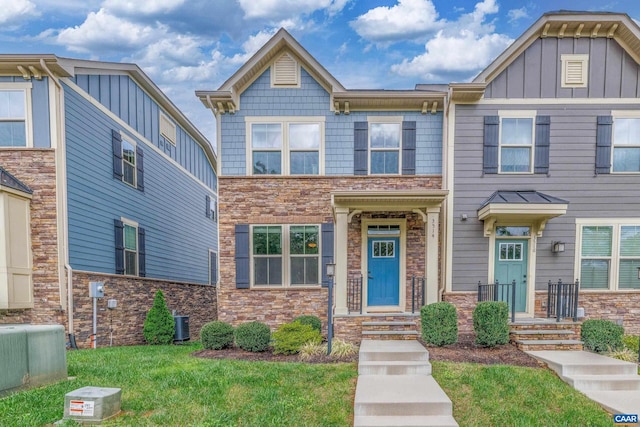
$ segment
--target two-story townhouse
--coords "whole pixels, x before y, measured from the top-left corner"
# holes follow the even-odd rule
[[[207,139],[136,65],[67,59],[49,55],[0,55],[0,163],[2,178],[0,189],[2,230],[0,240],[0,323],[64,324],[79,346],[90,346],[93,318],[89,282],[104,282],[105,296],[97,301],[97,345],[112,341],[115,345],[143,343],[142,325],[156,290],[163,289],[170,308],[190,317],[193,334],[205,322],[216,318],[217,258],[217,196],[216,157]],[[117,301],[117,309],[106,310],[109,298]]]
[[[220,280],[218,291],[218,319],[235,324],[255,320],[266,322],[273,328],[299,315],[316,315],[326,320],[327,312],[326,264],[335,263],[335,335],[359,342],[364,332],[391,325],[415,331],[421,301],[434,302],[439,299],[441,205],[447,193],[442,187],[443,108],[447,86],[428,86],[413,90],[347,90],[283,28],[217,90],[195,92],[205,106],[213,111],[217,123],[219,196]],[[426,292],[422,294],[422,279],[426,284]]]
[[[463,318],[462,326],[470,328],[471,309],[475,306],[477,283],[517,281],[516,310],[521,317],[543,317],[546,313],[548,282],[580,280],[579,304],[587,318],[604,318],[622,323],[628,331],[638,333],[640,327],[640,27],[624,13],[554,12],[544,15],[470,83],[451,84],[446,151],[449,195],[453,208],[448,210],[446,237],[445,299],[456,303]]]

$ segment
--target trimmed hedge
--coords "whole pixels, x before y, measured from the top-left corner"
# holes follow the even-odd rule
[[[234,327],[227,323],[220,321],[213,321],[205,324],[201,329],[200,334],[202,344],[205,349],[210,349],[217,350],[232,346],[234,338]]]
[[[448,302],[443,301],[430,304],[422,307],[421,312],[422,337],[425,342],[438,346],[442,346],[456,343],[458,338],[457,312],[455,306]]]
[[[163,345],[172,344],[175,333],[175,321],[168,308],[162,291],[158,290],[155,295],[153,304],[146,317],[143,326],[143,336],[148,343],[154,345]]]
[[[498,345],[503,345],[509,343],[509,327],[508,323],[509,315],[508,303],[500,301],[486,301],[478,303],[473,312],[473,324],[476,335],[476,344],[485,347],[494,347]]]
[[[603,353],[609,351],[615,351],[623,348],[623,342],[624,328],[609,320],[597,319],[590,319],[583,321],[581,329],[581,339],[586,349],[599,353]]]
[[[271,337],[271,332],[269,327],[264,323],[253,321],[254,322],[245,323],[238,326],[234,332],[235,344],[242,349],[251,352],[263,352],[268,348]]]
[[[321,334],[311,326],[299,323],[300,322],[294,322],[281,325],[273,334],[273,342],[274,354],[294,354],[298,353],[303,345],[309,342],[316,343],[320,343],[322,340]]]
[[[320,318],[316,316],[310,315],[303,315],[294,319],[293,322],[297,322],[302,324],[306,324],[311,326],[316,330],[321,333],[322,328],[322,324]]]

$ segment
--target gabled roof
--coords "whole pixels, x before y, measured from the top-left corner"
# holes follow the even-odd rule
[[[19,191],[19,192],[24,193],[31,195],[33,192],[30,188],[10,173],[0,166],[0,190],[4,187]]]
[[[477,101],[483,96],[485,87],[521,55],[530,46],[539,38],[554,37],[560,38],[603,37],[615,39],[620,45],[636,62],[640,64],[640,27],[625,13],[572,11],[561,10],[546,13],[533,24],[487,67],[475,77],[471,83],[455,83],[450,85],[453,101]]]
[[[0,54],[0,75],[21,75],[26,81],[34,78],[38,80],[45,76],[53,75],[53,79],[64,78],[72,78],[77,74],[98,74],[127,75],[138,84],[200,144],[212,163],[213,167],[217,168],[217,157],[209,141],[182,112],[142,70],[136,64],[95,61],[65,58],[49,54]]]
[[[442,108],[447,93],[446,88],[435,90],[348,90],[334,77],[282,27],[278,32],[225,82],[215,91],[197,90],[196,95],[206,107],[217,113],[233,113],[240,108],[240,95],[284,52],[291,54],[295,59],[331,96],[331,103],[328,107],[337,114],[342,110],[346,115],[351,110],[402,109],[420,110],[424,113]]]

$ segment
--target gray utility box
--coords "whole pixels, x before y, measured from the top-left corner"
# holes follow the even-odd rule
[[[189,316],[174,315],[175,329],[174,337],[174,341],[185,341],[190,339],[189,326]]]
[[[118,414],[121,408],[121,388],[109,388],[88,386],[70,392],[65,395],[64,410],[64,419],[70,419],[81,422],[89,422],[93,423],[102,421]]]

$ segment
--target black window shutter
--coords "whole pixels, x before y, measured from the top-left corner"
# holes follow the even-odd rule
[[[122,221],[116,219],[114,220],[115,240],[115,268],[116,274],[124,274],[125,269],[124,268],[124,225]]]
[[[121,180],[123,176],[122,165],[122,146],[121,137],[120,133],[116,130],[112,130],[112,139],[113,161],[113,174],[114,178]]]
[[[211,199],[209,195],[207,195],[205,196],[205,200],[206,208],[205,206],[206,212],[205,210],[207,219],[208,218],[211,218]]]
[[[321,232],[322,258],[321,262],[322,274],[322,285],[328,285],[329,281],[329,278],[326,274],[326,264],[334,262],[334,223],[322,223],[321,226]]]
[[[218,280],[217,257],[217,253],[215,252],[210,252],[210,285],[216,285]]]
[[[140,277],[146,277],[146,262],[145,233],[145,229],[138,227],[138,272]]]
[[[534,173],[547,174],[549,173],[549,161],[550,139],[550,116],[537,116],[536,119],[535,142],[535,158]]]
[[[498,163],[499,141],[499,116],[484,116],[484,131],[483,154],[483,173],[488,174],[494,174],[498,173]]]
[[[136,157],[137,179],[137,187],[139,191],[144,191],[144,158],[143,149],[137,145],[136,150]]]
[[[368,171],[368,122],[354,122],[354,175],[367,175]]]
[[[404,121],[402,124],[402,175],[415,175],[416,163],[416,121]]]
[[[596,147],[595,174],[609,174],[611,169],[611,156],[612,134],[612,128],[613,120],[612,116],[597,116],[597,123]]]
[[[250,264],[249,225],[245,224],[235,224],[235,250],[236,272],[236,289],[248,289],[250,286]]]

